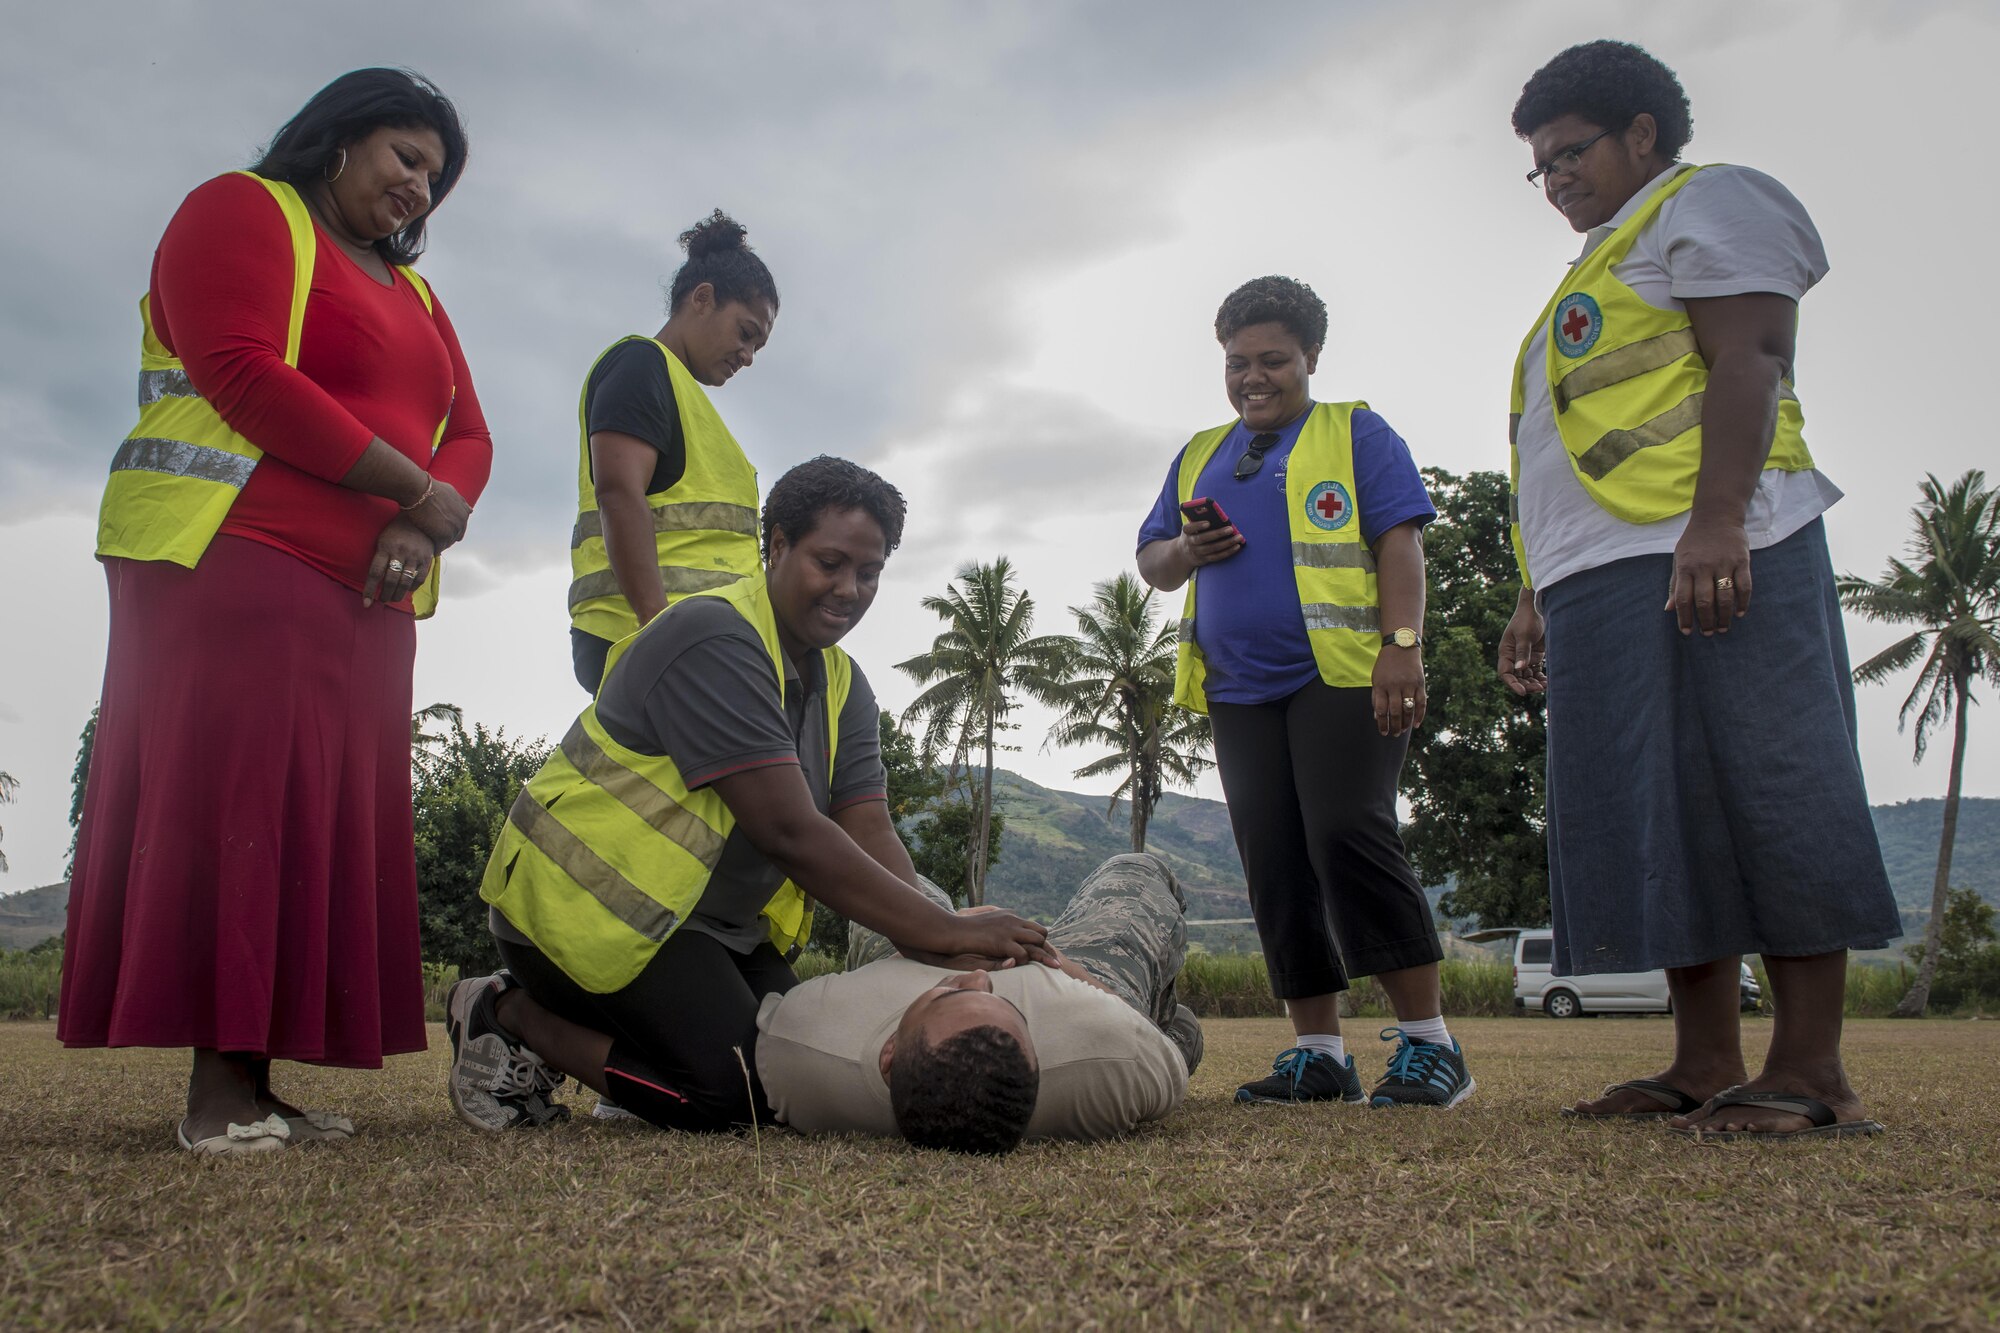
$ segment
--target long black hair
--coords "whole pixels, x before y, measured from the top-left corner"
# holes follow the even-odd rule
[[[321,89],[277,132],[251,170],[260,176],[302,187],[325,178],[341,150],[384,126],[403,128],[427,127],[437,133],[444,147],[444,160],[437,183],[431,187],[431,208],[397,232],[376,242],[375,249],[389,264],[413,264],[424,248],[426,222],[460,179],[467,156],[467,140],[456,108],[431,82],[411,70],[368,67],[343,74]]]
[[[689,256],[673,276],[669,293],[669,314],[678,309],[695,288],[705,281],[712,286],[718,308],[735,301],[767,300],[775,311],[780,301],[773,277],[764,262],[746,243],[747,229],[719,209],[679,235],[678,240]]]

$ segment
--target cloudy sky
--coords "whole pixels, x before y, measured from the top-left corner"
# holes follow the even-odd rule
[[[408,64],[438,81],[465,113],[474,147],[465,180],[438,215],[424,269],[456,321],[496,440],[495,475],[466,544],[448,556],[445,608],[422,632],[415,693],[519,734],[558,733],[584,700],[570,676],[563,599],[574,498],[576,389],[592,357],[615,336],[657,328],[677,231],[719,204],[745,222],[785,301],[770,347],[716,401],[766,479],[820,451],[856,457],[905,489],[911,528],[871,616],[847,643],[893,709],[914,693],[891,665],[926,646],[936,624],[915,604],[967,560],[1012,556],[1049,632],[1130,559],[1135,528],[1187,435],[1228,418],[1210,326],[1218,300],[1244,278],[1281,271],[1314,284],[1334,315],[1315,395],[1367,399],[1407,437],[1420,461],[1457,471],[1505,467],[1506,380],[1517,343],[1576,249],[1576,237],[1520,176],[1531,165],[1507,120],[1523,79],[1562,46],[1602,35],[1641,41],[1680,72],[1696,111],[1693,160],[1747,162],[1786,181],[1819,222],[1833,271],[1804,303],[1798,377],[1814,453],[1849,497],[1828,516],[1836,567],[1874,575],[1905,539],[1918,481],[1984,464],[1994,449],[1975,386],[1990,380],[1995,268],[1952,237],[1985,225],[2000,201],[1969,102],[2000,56],[2000,11],[1987,0],[1622,3],[1009,4],[635,3],[285,5],[155,2],[138,23],[122,5],[5,3],[0,171],[13,199],[0,224],[0,767],[21,781],[18,804],[0,811],[14,890],[59,876],[76,734],[97,694],[105,632],[103,580],[91,557],[96,501],[109,455],[131,424],[139,299],[159,232],[189,188],[240,165],[322,83],[356,65]],[[1862,752],[1876,800],[1941,794],[1943,754],[1915,767],[1894,719],[1900,690],[1862,694]],[[1029,714],[1012,766],[1057,786],[1085,756],[1040,751],[1040,718]],[[2000,736],[1977,714],[1966,790],[2000,796]],[[1850,624],[1857,659],[1889,636]]]

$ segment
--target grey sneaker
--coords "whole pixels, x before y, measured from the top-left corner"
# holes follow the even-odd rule
[[[462,980],[448,993],[447,1028],[453,1055],[447,1082],[451,1102],[460,1119],[477,1128],[490,1131],[538,1127],[569,1119],[568,1108],[551,1102],[552,1094],[563,1085],[563,1077],[499,1026],[494,1013],[498,996],[517,984],[504,972],[492,976]]]
[[[636,1114],[628,1110],[608,1096],[600,1094],[591,1114],[593,1118],[606,1121],[633,1120],[641,1119]]]

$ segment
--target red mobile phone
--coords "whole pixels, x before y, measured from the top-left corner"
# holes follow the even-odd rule
[[[1231,522],[1219,503],[1207,497],[1198,497],[1181,503],[1179,508],[1187,522],[1202,522],[1210,525],[1210,532],[1231,526]]]

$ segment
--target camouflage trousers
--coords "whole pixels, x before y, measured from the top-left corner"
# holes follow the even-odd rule
[[[1157,1025],[1182,1054],[1192,1074],[1203,1054],[1203,1035],[1193,1012],[1178,1002],[1175,985],[1186,957],[1185,900],[1179,884],[1163,860],[1153,854],[1116,855],[1091,872],[1049,932],[1049,942],[1118,998]],[[887,939],[857,924],[850,926],[847,970],[897,954]],[[950,897],[921,875],[918,888],[928,897],[950,910]]]

